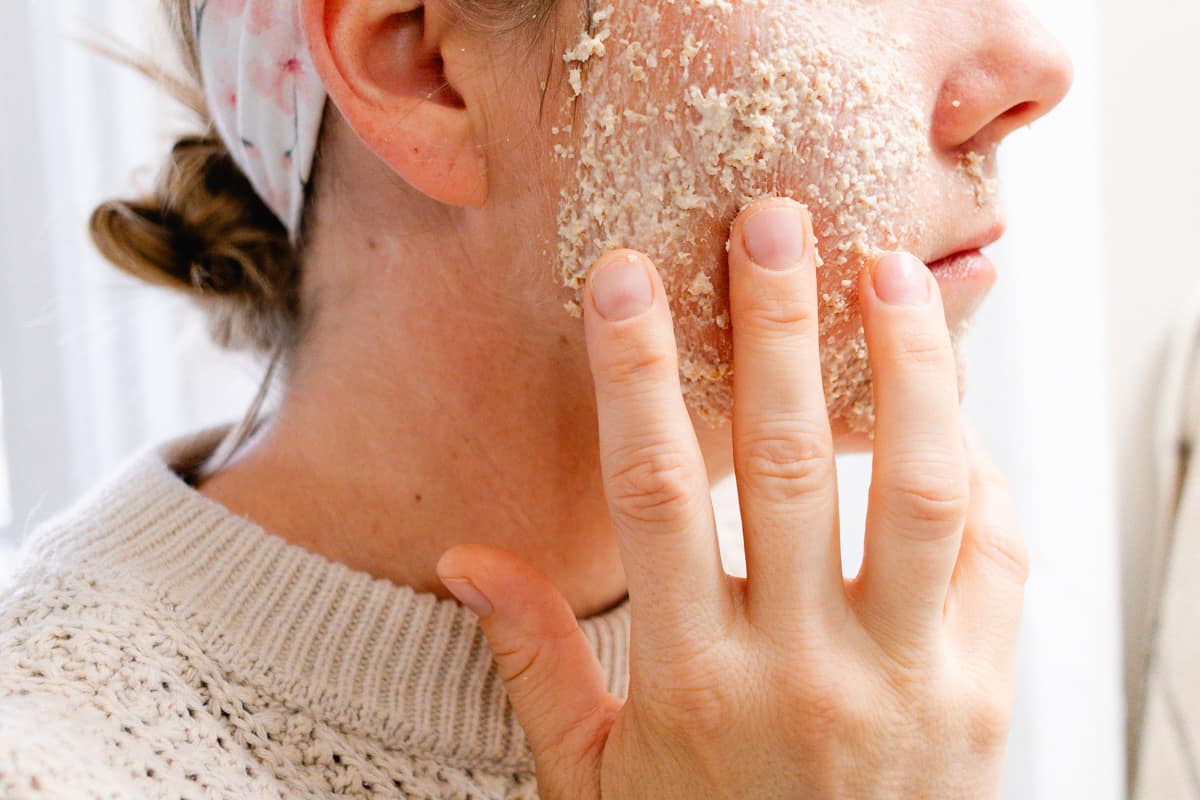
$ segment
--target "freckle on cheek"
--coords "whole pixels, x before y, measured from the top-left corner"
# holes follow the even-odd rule
[[[850,0],[679,0],[673,3],[618,0],[600,7],[563,55],[564,73],[571,76],[567,100],[553,133],[564,180],[558,216],[558,260],[561,282],[572,294],[563,307],[572,315],[578,309],[587,268],[601,253],[620,246],[642,250],[660,269],[675,319],[685,397],[696,415],[716,426],[729,418],[732,407],[732,341],[727,292],[726,235],[736,211],[759,196],[788,195],[810,206],[818,242],[823,381],[831,419],[849,431],[869,433],[874,423],[870,375],[857,298],[857,274],[876,252],[909,246],[923,235],[919,214],[900,205],[912,192],[930,155],[921,89],[897,68],[910,45],[889,31],[877,6]],[[962,167],[983,177],[976,163]]]

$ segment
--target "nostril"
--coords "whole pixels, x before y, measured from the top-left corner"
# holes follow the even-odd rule
[[[1000,143],[1005,138],[1014,131],[1031,124],[1045,113],[1050,108],[1037,101],[1023,101],[1011,107],[996,117],[961,146],[969,150],[982,150]]]
[[[1034,101],[1026,101],[1013,106],[1001,115],[1000,119],[1019,125],[1026,119],[1034,119],[1038,114],[1038,104]]]

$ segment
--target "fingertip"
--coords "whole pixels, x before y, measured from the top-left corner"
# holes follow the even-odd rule
[[[629,248],[617,248],[606,252],[595,260],[588,272],[587,281],[589,285],[596,273],[604,266],[614,261],[625,261],[643,264],[648,268],[652,269],[653,265],[649,258],[642,252]]]
[[[811,214],[807,206],[789,197],[771,197],[755,201],[745,207],[738,215],[731,230],[729,251],[733,260],[746,262],[773,271],[787,271],[806,265],[814,260],[815,246]]]
[[[555,615],[561,615],[561,606],[566,603],[555,585],[543,572],[508,550],[479,543],[458,544],[446,551],[437,562],[436,573],[449,592],[483,618],[488,620],[536,611],[539,615],[549,608]],[[487,603],[477,603],[481,596]],[[493,610],[504,613],[492,615]]]
[[[468,542],[455,545],[443,552],[435,567],[435,571],[440,580],[466,578],[487,583],[494,583],[498,575],[506,574],[515,567],[519,569],[522,564],[510,551],[490,545]]]
[[[888,305],[915,307],[925,306],[931,302],[933,295],[932,285],[934,281],[927,266],[910,254],[903,252],[885,254],[875,260],[871,270],[872,284],[876,298]]]
[[[460,576],[463,571],[461,567],[463,564],[460,551],[463,547],[460,545],[455,545],[442,553],[435,565],[435,572],[440,580],[444,581],[448,579]]]
[[[807,205],[790,197],[782,196],[770,196],[755,199],[741,208],[735,218],[730,233],[738,233],[746,221],[765,209],[778,207],[795,208],[802,212],[807,218],[811,219],[811,215]]]
[[[601,319],[612,322],[619,322],[639,316],[654,305],[658,291],[657,271],[651,261],[642,253],[629,249],[618,249],[606,253],[597,260],[589,271],[586,282],[587,306],[597,313]]]
[[[488,598],[470,579],[462,578],[442,578],[443,584],[462,604],[473,612],[482,620],[491,616],[495,610],[494,606]]]
[[[677,392],[679,383],[676,343],[670,308],[663,283],[651,260],[638,251],[622,249],[609,252],[599,259],[589,277],[584,300],[584,322],[586,347],[598,397],[614,387],[622,392],[639,387],[638,391],[656,381],[672,383]]]

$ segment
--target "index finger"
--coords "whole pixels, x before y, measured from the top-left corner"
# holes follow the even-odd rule
[[[601,257],[589,275],[584,306],[587,346],[595,385],[600,438],[600,454],[606,494],[628,580],[633,628],[630,634],[641,652],[678,645],[681,631],[711,643],[731,617],[734,606],[721,560],[706,470],[697,439],[682,397],[674,332],[663,286],[654,266],[640,253],[624,250]]]

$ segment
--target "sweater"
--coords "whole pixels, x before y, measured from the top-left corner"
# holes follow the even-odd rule
[[[181,465],[199,463],[229,428],[223,425],[144,448],[77,502],[26,535],[14,571],[0,590],[0,799],[13,800],[264,798],[537,798],[533,758],[474,613],[454,601],[378,579],[290,543],[196,491],[180,476]],[[619,605],[579,622],[607,675],[609,691],[623,698],[628,694],[629,603],[627,595]]]

